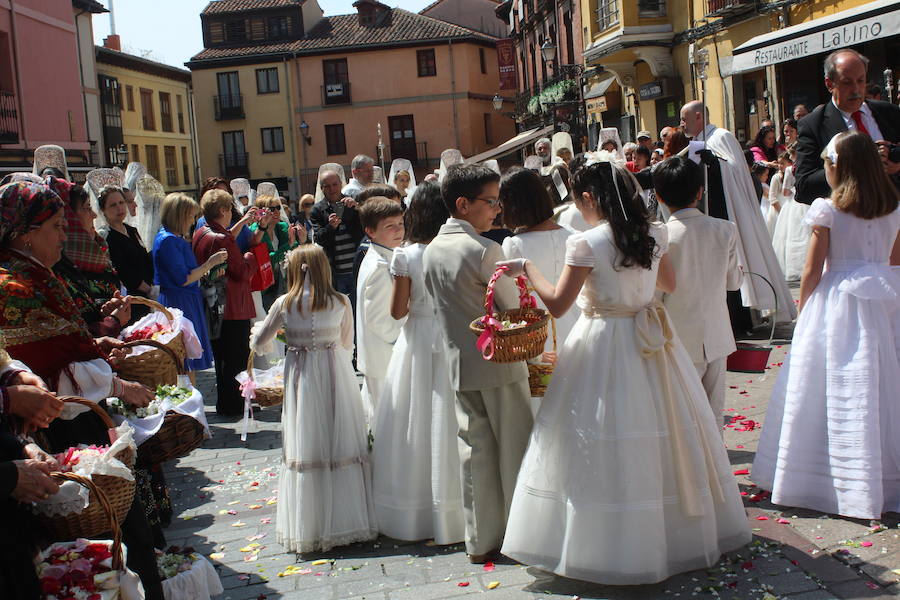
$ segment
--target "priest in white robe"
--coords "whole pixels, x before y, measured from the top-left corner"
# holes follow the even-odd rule
[[[766,278],[774,288],[775,292],[761,279],[752,275],[745,277],[741,289],[742,302],[745,307],[761,310],[776,311],[775,322],[791,322],[796,316],[796,307],[773,249],[766,225],[761,214],[752,181],[740,144],[732,133],[707,122],[708,116],[702,103],[697,100],[684,105],[681,110],[681,125],[686,135],[696,141],[705,141],[707,149],[719,158],[722,188],[728,219],[736,225],[738,234],[737,245],[738,261],[744,272],[756,273]]]

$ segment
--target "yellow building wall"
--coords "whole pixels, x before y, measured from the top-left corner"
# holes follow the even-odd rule
[[[192,191],[198,187],[194,165],[194,140],[189,108],[190,96],[188,83],[121,67],[97,62],[97,73],[118,79],[122,96],[121,116],[124,142],[129,151],[129,161],[138,161],[149,167],[146,147],[157,146],[158,173],[154,175],[168,192],[179,191]],[[140,89],[151,89],[155,132],[143,129]],[[163,131],[159,92],[170,93],[172,132]],[[171,181],[167,176],[164,149],[167,145],[175,148],[175,177]],[[184,134],[179,131],[178,106],[177,96],[181,98],[184,123]],[[182,148],[186,149],[188,179],[184,177],[185,173]],[[129,105],[127,90],[130,85],[134,105]],[[140,154],[136,157],[132,150],[136,144]]]
[[[296,144],[290,121],[290,106],[288,102],[288,86],[294,83],[289,80],[286,64],[282,61],[249,65],[229,66],[216,69],[193,70],[192,74],[194,91],[194,104],[197,126],[199,132],[198,143],[201,179],[222,174],[219,158],[223,151],[223,131],[243,131],[251,179],[293,177],[292,143]],[[217,73],[238,72],[240,92],[243,98],[244,118],[239,119],[215,120],[214,98],[219,94]],[[282,127],[284,140],[284,152],[262,153],[262,129]],[[256,70],[276,67],[278,74],[279,92],[258,94]],[[300,124],[297,119],[294,129]]]

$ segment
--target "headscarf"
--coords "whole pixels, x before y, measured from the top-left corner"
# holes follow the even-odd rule
[[[92,207],[96,215],[94,222],[94,226],[95,230],[105,236],[108,232],[109,226],[99,202],[99,197],[104,188],[111,187],[116,187],[121,188],[125,187],[124,182],[124,174],[121,169],[109,168],[100,168],[88,172],[86,176],[86,188],[89,193]]]
[[[440,166],[437,174],[440,181],[442,181],[450,167],[458,164],[462,164],[464,161],[462,154],[458,149],[446,149],[441,153]]]
[[[80,270],[91,273],[102,273],[110,271],[114,271],[105,240],[94,232],[86,230],[79,217],[70,204],[70,193],[75,184],[52,177],[48,177],[45,182],[57,194],[64,204],[66,221],[65,229],[67,238],[64,244],[64,251],[66,255]]]
[[[24,182],[43,183],[43,179],[37,175],[32,173],[20,172],[15,172],[7,175],[0,180],[0,186],[10,183]]]
[[[387,184],[394,186],[394,182],[399,172],[404,171],[408,173],[410,181],[406,191],[406,196],[407,201],[411,199],[417,185],[415,174],[412,164],[408,159],[400,158],[393,160],[390,168],[389,177]]]
[[[608,141],[612,141],[616,144],[616,148],[615,152],[617,160],[624,162],[625,158],[623,145],[620,138],[618,129],[614,127],[609,127],[601,129],[597,147],[597,151],[602,151],[603,144]]]
[[[64,207],[64,201],[49,187],[42,183],[20,181],[0,186],[0,247],[8,248],[11,241],[18,236],[39,228],[49,219]]]

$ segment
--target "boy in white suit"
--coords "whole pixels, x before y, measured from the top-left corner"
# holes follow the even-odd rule
[[[404,236],[403,207],[398,203],[383,197],[372,197],[363,204],[359,211],[361,223],[371,242],[370,247],[360,265],[357,281],[356,330],[357,354],[357,368],[364,375],[363,396],[365,416],[368,423],[372,423],[376,403],[380,395],[394,345],[405,321],[392,319],[390,310],[393,282],[389,269],[394,249],[402,243]]]
[[[735,225],[729,221],[704,215],[696,206],[702,192],[703,176],[700,166],[685,157],[674,157],[658,164],[653,173],[653,182],[657,199],[672,211],[667,223],[669,242],[668,255],[676,276],[677,290],[663,296],[663,301],[681,341],[687,350],[700,376],[717,422],[721,424],[724,407],[726,359],[736,348],[727,307],[726,292],[739,289],[744,277],[738,263],[736,247],[737,234]]]
[[[485,360],[476,346],[476,337],[469,329],[469,322],[483,315],[486,286],[496,268],[496,262],[505,259],[500,245],[480,234],[489,230],[499,211],[499,175],[483,166],[452,166],[441,183],[443,200],[451,215],[424,252],[425,285],[434,300],[437,316],[448,341],[451,383],[456,395],[467,554],[471,563],[483,563],[499,555],[518,472],[533,424],[527,368],[524,362],[502,364]],[[517,289],[511,278],[501,277],[495,285],[495,309],[501,310],[519,306]]]

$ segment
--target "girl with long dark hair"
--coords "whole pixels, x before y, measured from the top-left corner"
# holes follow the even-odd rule
[[[708,399],[692,362],[669,323],[665,309],[654,299],[656,290],[674,291],[674,274],[665,253],[669,242],[665,225],[651,222],[632,176],[610,162],[590,162],[573,177],[577,205],[592,228],[568,238],[565,269],[554,287],[529,260],[504,261],[510,275],[525,274],[552,314],[561,315],[576,301],[582,314],[559,353],[558,363],[537,417],[517,481],[502,552],[511,558],[568,577],[614,585],[654,583],[680,572],[712,566],[722,553],[741,547],[752,539],[738,490]]]

